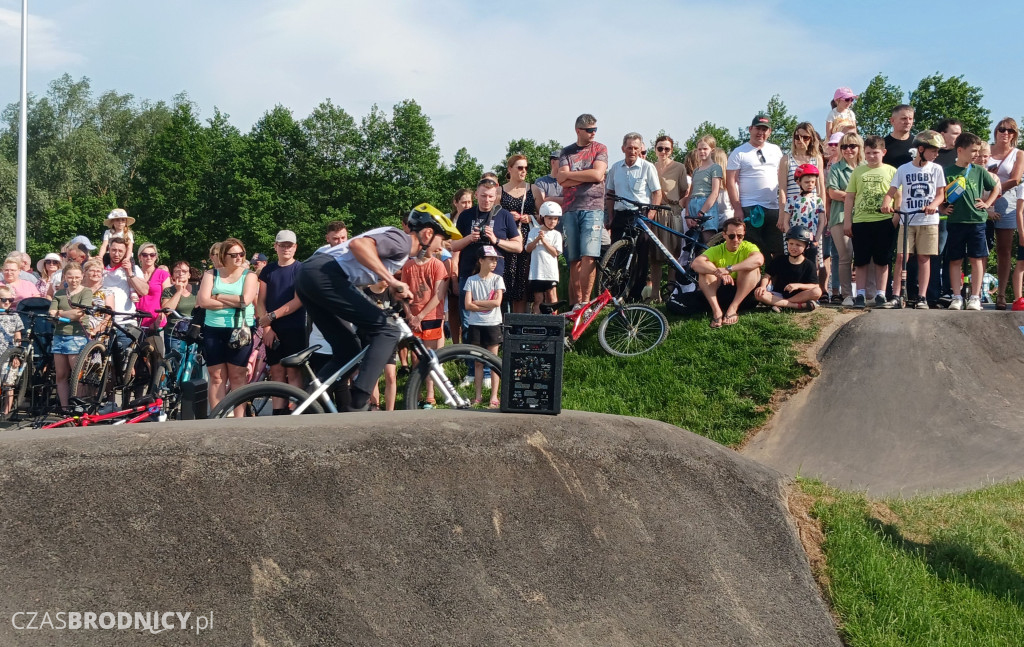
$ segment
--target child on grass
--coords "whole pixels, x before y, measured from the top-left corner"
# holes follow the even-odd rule
[[[788,230],[785,236],[788,255],[775,257],[767,266],[765,275],[754,292],[755,298],[760,302],[773,307],[773,311],[778,312],[784,307],[799,310],[813,310],[818,307],[817,300],[823,293],[817,281],[817,263],[804,255],[811,243],[811,229],[802,225],[795,225]],[[767,290],[770,282],[772,289]]]
[[[854,169],[846,189],[844,204],[844,234],[852,238],[855,270],[859,287],[854,302],[855,307],[864,308],[866,304],[866,286],[871,285],[875,286],[874,304],[879,307],[890,307],[885,295],[890,264],[892,260],[896,231],[892,224],[890,215],[881,211],[882,202],[896,174],[895,168],[882,162],[886,151],[884,138],[873,135],[863,139],[863,150],[866,163]]]
[[[423,256],[408,259],[401,273],[401,280],[411,288],[413,297],[409,305],[410,316],[407,321],[415,336],[422,340],[427,348],[437,350],[444,346],[444,306],[443,302],[448,279],[448,271],[441,260],[435,256]],[[433,382],[429,377],[426,384],[426,399],[420,406],[432,409],[435,404]]]
[[[463,308],[467,313],[468,332],[467,341],[471,344],[482,347],[493,353],[497,353],[501,340],[501,331],[502,317],[500,309],[503,294],[506,288],[502,276],[493,272],[497,268],[498,253],[492,245],[485,245],[481,249],[477,273],[469,277],[465,283]],[[475,395],[474,404],[481,404],[484,372],[482,363],[475,363]],[[491,394],[489,408],[495,409],[500,406],[500,377],[492,372],[491,381]]]
[[[533,314],[539,314],[541,303],[553,303],[557,301],[557,287],[559,279],[558,256],[562,253],[563,243],[561,234],[556,230],[562,214],[561,206],[553,202],[542,203],[539,213],[541,224],[532,228],[529,233],[525,251],[531,253],[531,259],[529,276],[530,290],[533,294]]]

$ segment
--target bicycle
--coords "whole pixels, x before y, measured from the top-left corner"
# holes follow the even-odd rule
[[[189,390],[193,375],[197,370],[201,373],[204,362],[201,352],[201,326],[194,324],[191,317],[184,317],[174,309],[162,309],[160,313],[173,316],[177,319],[171,330],[167,354],[161,359],[163,380],[158,383],[158,391],[165,400],[164,404],[169,418],[174,419],[181,418],[183,399],[190,400],[196,396],[194,387]],[[189,418],[202,414],[188,414]]]
[[[569,351],[589,326],[607,306],[611,305],[614,309],[601,323],[598,330],[598,339],[602,349],[612,355],[620,357],[631,357],[651,351],[666,340],[668,335],[668,321],[661,312],[650,306],[638,304],[624,304],[621,298],[614,296],[607,286],[599,295],[584,306],[562,315],[566,318],[567,331],[564,344]],[[540,305],[541,313],[550,314],[564,306],[565,302]]]
[[[22,301],[14,311],[31,322],[25,327],[24,336],[19,346],[11,346],[0,353],[0,420],[9,420],[27,416],[39,415],[53,409],[56,398],[56,388],[54,362],[50,351],[52,339],[52,327],[46,323],[69,323],[68,319],[49,316],[50,299],[30,298]],[[45,314],[32,311],[44,308]]]
[[[400,317],[401,306],[397,305],[383,311],[399,329],[401,336],[396,350],[405,348],[418,360],[409,373],[404,393],[404,409],[417,410],[419,402],[426,400],[426,386],[428,378],[433,381],[435,393],[439,392],[443,398],[445,406],[458,409],[470,409],[473,405],[476,389],[472,382],[464,382],[470,362],[479,363],[501,375],[501,361],[497,356],[479,347],[461,344],[446,346],[435,351],[427,348],[419,338],[415,337],[405,320]],[[280,382],[263,382],[244,385],[228,393],[210,414],[210,418],[224,418],[232,415],[236,407],[243,407],[245,417],[271,414],[271,398],[282,398],[293,415],[308,413],[338,413],[337,407],[327,394],[334,383],[352,374],[368,351],[367,346],[324,381],[320,381],[309,365],[309,357],[321,347],[315,345],[281,360],[281,366],[300,368],[309,379],[308,391]]]
[[[637,208],[636,214],[626,227],[623,238],[612,244],[602,257],[599,263],[601,285],[609,290],[614,298],[625,298],[635,286],[638,280],[644,279],[636,275],[639,267],[638,243],[640,235],[646,233],[650,240],[665,256],[676,272],[676,281],[670,281],[659,292],[664,302],[679,287],[698,283],[698,276],[689,263],[682,265],[660,240],[648,224],[681,238],[684,249],[694,258],[710,247],[725,240],[720,232],[707,243],[701,239],[700,228],[695,226],[688,232],[680,232],[644,216],[645,210],[670,211],[669,206],[645,204],[625,197],[609,196],[614,200],[631,204]],[[695,220],[699,226],[710,219],[708,215]]]
[[[72,427],[85,427],[100,424],[135,424],[151,421],[166,421],[167,417],[163,408],[164,400],[157,396],[150,395],[130,404],[122,410],[93,413],[89,412],[85,403],[78,401],[74,406],[71,414],[52,422],[41,422],[33,425],[33,428],[46,429]]]
[[[110,326],[103,335],[87,343],[78,356],[72,370],[70,396],[97,403],[108,397],[112,400],[120,390],[122,406],[127,406],[132,399],[157,390],[162,379],[165,367],[162,363],[160,355],[151,348],[145,348],[145,332],[136,326],[120,326],[113,317],[122,316],[138,319],[154,318],[153,314],[141,311],[130,313],[118,312],[103,306],[75,306],[92,315],[99,314],[112,316]],[[123,333],[130,340],[127,348],[121,349],[117,343],[111,343],[116,331]]]

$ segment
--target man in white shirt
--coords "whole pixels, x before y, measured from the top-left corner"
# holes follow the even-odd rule
[[[747,226],[747,238],[756,245],[769,263],[771,259],[783,253],[783,233],[778,227],[779,206],[778,199],[778,170],[783,154],[778,146],[767,141],[771,131],[771,123],[768,115],[758,114],[754,118],[749,129],[750,140],[732,151],[728,158],[726,173],[726,187],[730,202],[737,216],[742,213]]]
[[[132,297],[133,292],[138,295],[146,295],[149,291],[149,285],[142,275],[142,269],[133,263],[131,258],[127,254],[127,244],[122,237],[115,237],[108,240],[108,253],[111,263],[104,269],[103,282],[103,289],[114,296],[114,311],[134,314],[136,310],[135,301]],[[138,327],[139,320],[129,316],[121,315],[114,318],[119,325],[126,327]],[[130,340],[119,330],[115,330],[118,347],[125,348],[130,344]]]
[[[635,217],[638,211],[634,205],[625,202],[612,200],[612,196],[617,196],[648,204],[660,205],[662,198],[660,179],[655,166],[642,157],[641,153],[644,147],[643,137],[638,133],[631,132],[624,135],[622,147],[624,159],[611,165],[606,177],[605,226],[610,228],[612,244],[621,239],[627,226]],[[647,281],[649,270],[649,240],[645,233],[638,241],[638,278],[631,287],[629,297],[633,300],[640,300],[642,290]],[[652,210],[644,214],[653,219],[655,214]]]

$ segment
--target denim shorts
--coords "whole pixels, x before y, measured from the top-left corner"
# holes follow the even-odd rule
[[[1013,195],[1009,200],[1006,196],[1012,193],[1012,189],[997,198],[993,206],[995,211],[999,214],[999,218],[995,222],[995,229],[1016,229],[1016,200]]]
[[[578,261],[583,256],[598,258],[601,256],[601,239],[604,228],[604,210],[580,210],[565,212],[561,220],[564,226],[565,234],[565,250],[566,260],[570,262]]]
[[[986,236],[986,223],[955,223],[947,222],[948,235],[945,249],[947,261],[956,261],[965,258],[988,258],[989,252]]]
[[[88,342],[88,338],[84,336],[70,335],[59,335],[55,334],[52,339],[51,351],[53,354],[70,355],[78,355]]]
[[[719,221],[718,206],[716,202],[704,215],[710,218],[703,224],[702,231],[717,232],[719,228]],[[706,200],[708,196],[693,196],[690,201],[687,209],[689,218],[698,218],[698,213]]]

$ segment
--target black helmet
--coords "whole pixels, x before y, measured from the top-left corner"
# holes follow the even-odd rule
[[[409,229],[414,232],[429,227],[446,238],[457,240],[462,238],[461,234],[455,227],[450,218],[428,203],[422,203],[411,210],[407,222]]]
[[[809,228],[801,225],[795,225],[788,230],[785,235],[785,240],[795,240],[803,242],[808,245],[812,242],[813,234]]]

